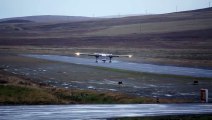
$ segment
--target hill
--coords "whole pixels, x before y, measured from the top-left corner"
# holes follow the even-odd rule
[[[29,23],[33,21],[26,20],[12,19],[13,20],[9,20],[1,21],[0,23]]]
[[[25,17],[24,19],[30,20],[34,19],[34,21],[40,22],[45,20],[45,23],[34,23],[22,24],[0,25],[0,45],[46,45],[73,46],[77,47],[84,46],[100,46],[104,47],[110,45],[118,47],[123,47],[150,48],[148,47],[157,48],[201,48],[212,48],[212,44],[210,39],[212,38],[211,32],[212,30],[212,9],[210,8],[205,9],[173,13],[157,15],[137,16],[125,17],[121,18],[101,19],[96,20],[88,18],[80,17],[65,17],[45,16]],[[52,23],[50,19],[53,21],[53,17],[55,21],[61,21],[59,23]],[[75,18],[71,21],[73,22],[69,22],[65,21],[72,18]],[[191,42],[193,40],[193,44],[182,44]],[[81,20],[89,20],[87,21],[79,21]],[[74,20],[78,20],[74,22]]]
[[[20,17],[10,18],[0,19],[0,22],[4,21],[13,20],[17,20],[15,19],[22,20],[31,21],[40,23],[45,22],[50,22],[54,23],[54,22],[58,23],[56,22],[70,22],[81,21],[85,21],[95,19],[90,17],[74,16],[67,16],[51,15],[42,15],[40,16],[32,16]]]

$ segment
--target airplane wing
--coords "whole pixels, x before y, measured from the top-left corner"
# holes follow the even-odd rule
[[[127,57],[131,58],[133,56],[131,55],[109,55],[109,57]]]
[[[78,55],[76,56],[82,55],[95,56],[101,56],[97,54],[86,53],[82,53],[78,52],[74,54]]]
[[[76,52],[78,53],[74,53],[78,56],[81,55],[85,55],[99,57],[99,56],[112,57],[110,58],[115,57],[127,57],[131,58],[133,56],[131,55],[121,55],[107,54],[93,53],[94,54],[88,53],[82,53]]]

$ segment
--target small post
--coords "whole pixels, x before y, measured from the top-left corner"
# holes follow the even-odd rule
[[[202,103],[208,103],[208,89],[200,89],[200,99]]]

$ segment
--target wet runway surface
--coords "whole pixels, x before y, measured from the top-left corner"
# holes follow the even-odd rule
[[[29,54],[25,55],[22,56],[24,56],[42,59],[57,61],[70,63],[86,65],[97,66],[112,68],[127,70],[139,72],[144,72],[162,74],[179,75],[197,77],[203,77],[212,78],[212,70],[205,69],[191,68],[185,67],[167,66],[148,64],[134,63],[118,61],[113,61],[113,63],[103,63],[101,62],[97,63],[93,62],[96,61],[94,59],[90,59],[74,57],[65,56],[53,55],[36,55]]]
[[[3,120],[60,120],[58,119],[65,120],[87,120],[89,119],[102,120],[110,118],[131,117],[153,116],[175,115],[200,114],[212,114],[212,104],[123,104],[125,105],[119,104],[114,104],[110,105],[47,105],[25,106],[0,106],[0,119]]]

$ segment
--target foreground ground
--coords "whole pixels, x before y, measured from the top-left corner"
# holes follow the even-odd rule
[[[15,75],[20,75],[32,80],[32,81],[40,84],[49,85],[55,88],[61,88],[71,90],[75,89],[85,91],[92,91],[100,98],[98,95],[102,96],[101,93],[111,93],[119,96],[120,94],[126,95],[126,99],[130,96],[134,96],[136,99],[135,101],[129,99],[125,101],[132,103],[141,103],[145,102],[150,103],[154,103],[158,101],[162,103],[173,102],[199,102],[199,90],[202,88],[208,88],[211,92],[211,80],[209,79],[178,76],[166,75],[139,73],[98,67],[94,67],[81,65],[50,61],[31,58],[21,56],[13,54],[3,54],[2,52],[0,62],[1,66],[0,66],[3,71],[2,76],[7,75],[6,72],[12,73]],[[193,85],[193,80],[199,80],[199,85]],[[125,97],[117,97],[120,98],[120,103],[124,103]],[[116,97],[112,96],[110,101],[106,99],[106,103],[113,101]],[[137,101],[138,96],[146,99],[139,100]],[[124,83],[119,86],[118,82],[122,81]],[[94,103],[100,101],[98,100],[96,101],[92,99]],[[210,94],[208,98],[211,98]],[[111,97],[105,97],[109,99]],[[72,101],[74,103],[78,101]],[[91,101],[87,103],[92,103]]]
[[[117,93],[107,92],[98,92],[90,90],[86,90],[72,89],[57,88],[43,83],[38,83],[29,78],[19,75],[14,74],[0,70],[0,105],[9,105],[14,104],[12,105],[25,104],[35,104],[33,105],[42,104],[87,104],[96,103],[94,104],[102,103],[100,104],[107,103],[152,103],[156,102],[156,100],[148,98],[144,98],[126,95]],[[168,102],[164,100],[163,100],[160,102]]]
[[[15,72],[9,71],[13,69],[13,70],[17,71],[21,67],[25,67],[30,66],[34,68],[40,66],[46,67],[50,65],[50,66],[54,64],[59,66],[62,68],[65,66],[62,66],[64,63],[51,62],[49,61],[25,58],[15,55],[1,55],[1,63],[0,74],[0,104],[4,105],[9,104],[68,104],[72,104],[81,103],[79,104],[98,103],[158,103],[158,100],[155,98],[145,97],[141,97],[133,95],[116,92],[111,92],[107,90],[98,91],[94,90],[88,90],[94,88],[85,88],[82,86],[73,86],[68,89],[67,85],[70,83],[65,79],[61,78],[60,74],[57,78],[61,80],[54,80],[55,83],[49,83],[50,81],[45,79],[49,79],[53,74],[57,74],[59,73],[53,73],[49,76],[39,76],[35,77],[28,74],[29,71],[26,71],[22,74]],[[164,98],[159,101],[161,103],[168,103],[172,102],[176,103],[181,102],[192,102],[191,100],[175,99],[166,99]],[[72,74],[70,75],[73,76],[68,79],[75,79],[80,83],[87,76],[81,76]],[[46,69],[39,68],[41,72],[45,72]],[[13,67],[11,69],[7,67]],[[86,69],[92,69],[91,67]],[[115,73],[115,75],[121,76]],[[74,82],[78,83],[76,81],[71,81]],[[113,73],[112,71],[108,73]],[[47,73],[40,73],[45,74]],[[102,70],[99,71],[102,72]],[[24,68],[27,69],[29,68]],[[88,83],[83,83],[86,84]]]

